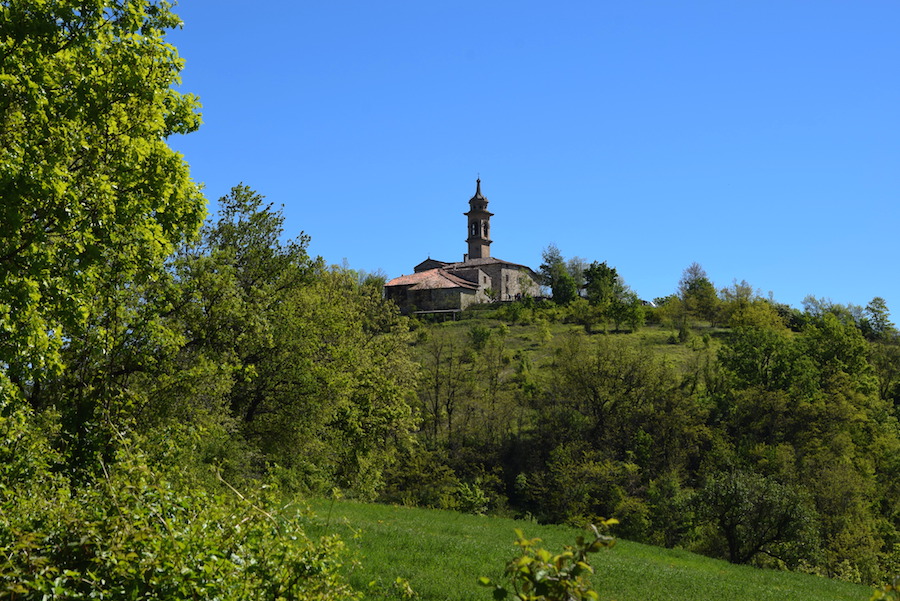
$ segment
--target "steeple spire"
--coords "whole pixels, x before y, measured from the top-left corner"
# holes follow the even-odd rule
[[[489,258],[491,241],[489,237],[490,229],[489,219],[493,214],[487,210],[488,200],[482,193],[480,186],[481,182],[480,175],[476,181],[476,191],[474,196],[469,200],[470,210],[465,214],[468,219],[468,236],[466,240],[468,247],[468,260],[475,259]]]

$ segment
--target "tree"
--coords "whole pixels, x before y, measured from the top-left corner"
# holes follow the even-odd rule
[[[622,323],[628,323],[633,329],[637,329],[644,322],[644,312],[643,305],[637,295],[625,283],[615,268],[608,266],[606,262],[599,263],[595,261],[584,270],[585,286],[588,300],[597,310],[603,320],[612,320],[618,332]]]
[[[5,149],[0,163],[0,220],[4,225],[0,243],[0,375],[19,392],[27,395],[40,381],[61,371],[61,349],[74,331],[84,327],[100,284],[111,279],[119,283],[153,277],[165,257],[185,238],[193,235],[201,223],[205,202],[197,185],[190,180],[187,163],[165,143],[170,135],[188,133],[199,125],[196,98],[175,91],[183,61],[164,39],[164,32],[180,24],[167,3],[143,0],[124,3],[112,0],[40,2],[13,0],[0,4],[0,148]]]
[[[688,314],[709,321],[715,321],[718,305],[718,299],[715,288],[704,270],[698,263],[694,262],[684,270],[678,286],[678,293]]]
[[[179,369],[171,379],[177,382],[207,376],[204,365],[222,366],[215,389],[221,393],[221,402],[211,399],[212,411],[222,410],[236,422],[235,429],[258,454],[292,475],[300,488],[346,487],[363,496],[374,496],[384,466],[406,442],[413,424],[408,399],[415,373],[407,351],[406,325],[378,287],[360,281],[357,272],[337,267],[326,269],[321,259],[308,257],[306,235],[283,242],[283,214],[248,187],[240,184],[219,201],[220,215],[204,227],[201,243],[185,249],[173,266],[184,291],[184,301],[173,315],[186,339]],[[171,390],[159,390],[155,396],[171,397]],[[209,399],[209,390],[197,395]]]
[[[550,243],[542,252],[542,263],[539,268],[540,279],[543,286],[552,287],[557,278],[565,269],[565,263],[562,255],[559,249],[554,243]]]
[[[568,272],[572,277],[576,284],[577,290],[583,288],[585,284],[585,279],[584,272],[588,265],[586,259],[576,256],[569,259],[566,263],[566,268]]]
[[[746,563],[761,553],[780,559],[787,559],[796,552],[790,553],[785,548],[791,544],[802,545],[810,534],[811,526],[811,513],[807,508],[807,502],[798,491],[769,477],[751,472],[733,470],[714,474],[708,478],[699,494],[699,510],[701,517],[714,523],[725,541],[728,560],[734,563]]]
[[[880,297],[874,297],[865,308],[865,317],[863,321],[863,328],[865,336],[872,340],[884,340],[890,338],[891,335],[896,333],[895,325],[890,321],[890,313],[888,309],[886,301]]]
[[[552,297],[555,303],[562,305],[567,305],[578,298],[578,291],[576,283],[571,274],[567,271],[563,271],[558,274],[551,289]]]
[[[611,308],[610,317],[614,323],[616,331],[620,331],[620,325],[624,323],[628,325],[634,332],[644,324],[645,314],[645,309],[642,302],[635,292],[625,287],[622,292],[615,300]]]
[[[460,408],[471,395],[473,372],[473,364],[468,361],[461,344],[452,333],[443,328],[436,328],[428,332],[423,348],[424,354],[421,364],[420,380],[421,384],[419,388],[422,404],[425,430],[429,444],[435,446],[441,443],[441,432],[445,430],[444,441],[448,446],[452,445],[454,438],[454,427]]]
[[[605,313],[624,291],[624,285],[615,268],[608,266],[606,262],[599,263],[595,261],[584,271],[586,284],[587,298],[590,303],[601,308]]]

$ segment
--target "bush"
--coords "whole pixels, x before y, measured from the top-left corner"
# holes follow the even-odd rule
[[[588,554],[613,546],[615,539],[602,533],[592,524],[593,540],[586,540],[579,535],[574,546],[566,546],[563,552],[557,555],[537,546],[541,539],[526,539],[520,529],[515,530],[518,539],[515,544],[519,546],[521,554],[507,564],[506,571],[509,587],[493,583],[488,577],[478,578],[481,585],[493,588],[493,597],[499,601],[511,595],[522,601],[576,601],[586,599],[598,600],[599,596],[587,578],[594,572],[588,561]],[[618,521],[612,519],[600,521],[600,527],[604,532]]]
[[[225,486],[219,493],[194,489],[174,469],[170,474],[151,467],[137,445],[124,440],[113,465],[100,464],[101,478],[82,488],[75,488],[62,476],[54,474],[42,457],[52,455],[30,432],[28,415],[20,409],[0,417],[0,454],[6,455],[12,445],[18,449],[19,461],[0,464],[0,595],[18,599],[187,599],[210,598],[225,600],[264,599],[353,599],[357,596],[339,577],[343,544],[336,536],[311,540],[303,533],[303,513],[292,507],[277,508],[278,490],[264,486],[247,495]]]
[[[900,601],[900,576],[895,576],[889,584],[886,584],[876,590],[871,599],[871,601]]]
[[[378,498],[380,502],[395,503],[407,506],[453,509],[457,506],[457,496],[461,483],[455,472],[434,453],[423,449],[413,449],[400,459],[386,471],[385,478],[386,483]]]

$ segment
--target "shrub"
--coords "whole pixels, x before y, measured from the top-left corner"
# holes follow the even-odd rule
[[[593,570],[588,561],[588,554],[613,546],[615,541],[612,537],[600,533],[618,522],[614,519],[600,521],[600,529],[593,525],[589,526],[595,536],[590,541],[579,535],[574,546],[566,546],[562,553],[555,555],[537,545],[541,539],[526,539],[522,531],[516,528],[517,540],[515,544],[520,548],[520,555],[507,564],[506,571],[509,587],[497,584],[485,577],[478,578],[481,585],[493,588],[493,597],[499,601],[511,595],[521,601],[576,601],[586,599],[598,600],[599,596],[588,579]]]
[[[243,599],[320,600],[357,598],[339,575],[343,544],[336,536],[310,540],[303,531],[304,516],[297,508],[277,506],[278,490],[264,486],[247,495],[225,486],[219,493],[195,489],[174,469],[169,473],[151,467],[137,445],[124,440],[113,465],[99,464],[102,477],[82,488],[74,488],[64,477],[53,473],[40,457],[49,450],[29,433],[29,418],[21,409],[0,417],[0,453],[4,454],[15,445],[19,461],[0,464],[0,596],[18,599],[185,599],[214,598],[226,601]]]
[[[877,589],[871,598],[871,601],[900,601],[900,576],[895,576],[890,583],[884,585]]]

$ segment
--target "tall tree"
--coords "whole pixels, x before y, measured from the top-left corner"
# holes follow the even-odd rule
[[[542,262],[539,268],[539,273],[541,280],[543,286],[551,287],[559,275],[565,268],[564,258],[555,243],[550,243],[542,252]]]
[[[11,0],[0,5],[0,187],[2,232],[0,241],[0,375],[26,395],[44,378],[61,370],[61,348],[74,332],[85,327],[101,282],[126,282],[150,277],[181,240],[194,234],[203,219],[204,201],[197,185],[190,180],[187,163],[165,143],[170,135],[193,131],[199,124],[196,98],[175,91],[183,61],[164,39],[164,32],[180,24],[168,3],[145,0],[122,2],[111,0],[42,2]]]
[[[566,261],[566,269],[572,277],[578,289],[584,288],[585,282],[585,271],[588,266],[587,260],[581,257],[575,256]]]
[[[555,244],[551,243],[542,252],[543,261],[539,269],[540,276],[542,285],[550,288],[551,294],[555,302],[561,305],[566,305],[573,301],[578,295],[578,285],[575,278],[570,271],[559,249]],[[577,265],[573,265],[573,269],[577,269]]]
[[[587,297],[590,303],[607,310],[624,290],[624,285],[615,268],[608,266],[606,262],[599,263],[595,261],[584,270],[586,285]]]
[[[708,277],[706,272],[698,263],[694,262],[684,270],[678,285],[678,294],[687,313],[708,321],[715,321],[719,302],[715,287]]]
[[[361,283],[355,271],[327,267],[307,254],[308,236],[283,241],[283,214],[248,187],[240,184],[219,201],[220,215],[204,228],[201,243],[184,250],[174,266],[185,292],[183,305],[174,313],[186,340],[181,363],[188,367],[177,374],[176,381],[211,378],[205,366],[217,366],[219,399],[210,399],[212,410],[225,410],[236,423],[236,430],[258,454],[294,475],[296,484],[307,488],[338,486],[351,488],[358,494],[371,497],[380,483],[380,471],[391,459],[396,448],[404,444],[413,425],[407,397],[413,388],[414,371],[406,347],[406,327],[390,303],[383,299],[380,286]]]
[[[595,261],[584,270],[588,302],[595,306],[602,320],[613,321],[617,331],[622,323],[628,323],[634,330],[643,324],[644,316],[643,306],[636,294],[625,283],[614,267],[608,266],[606,262],[599,263]]]
[[[878,340],[888,340],[891,336],[896,334],[895,324],[890,319],[890,312],[884,299],[880,297],[874,297],[868,304],[865,309],[865,317],[862,324],[864,333],[869,339]]]

